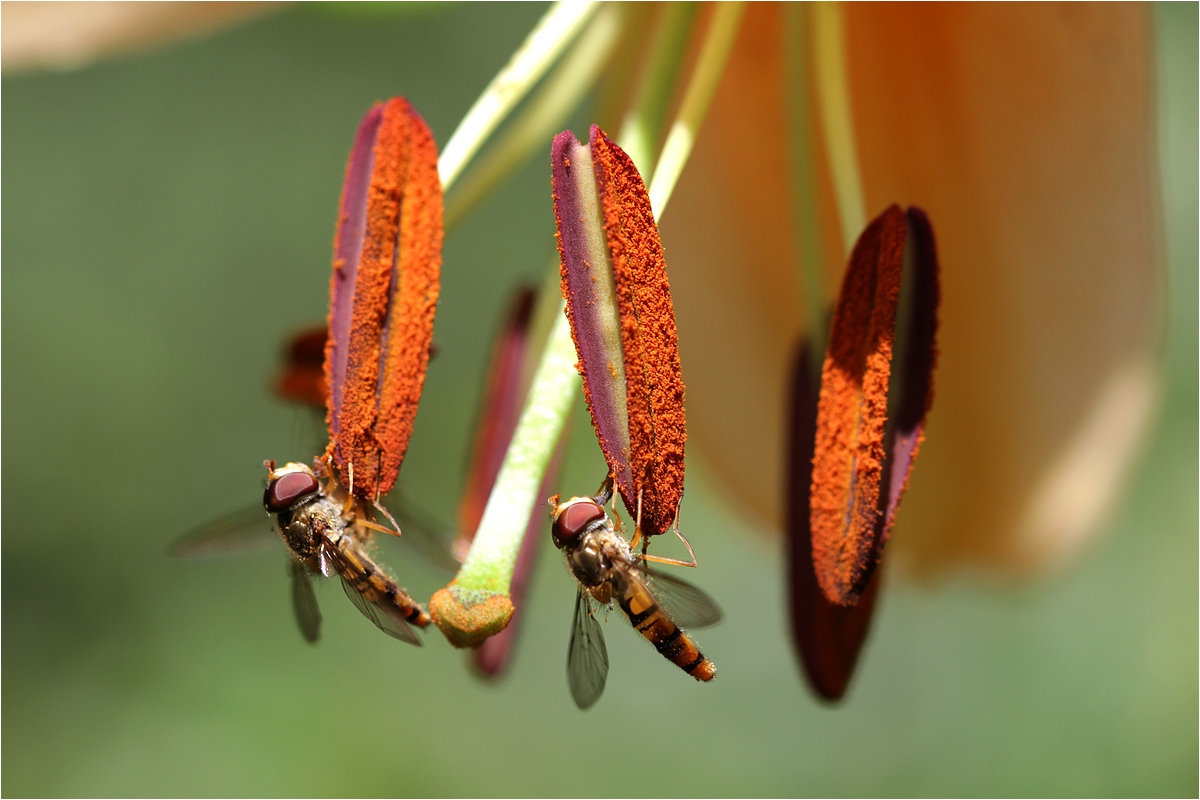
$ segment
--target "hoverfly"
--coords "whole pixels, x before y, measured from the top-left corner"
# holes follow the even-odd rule
[[[310,575],[339,576],[344,590],[356,608],[389,636],[419,646],[423,644],[410,625],[424,628],[432,621],[423,607],[412,599],[366,551],[373,530],[388,530],[368,520],[356,501],[329,480],[323,483],[317,473],[328,475],[324,463],[317,459],[317,472],[303,464],[291,462],[277,469],[274,461],[265,462],[268,473],[262,504],[267,513],[274,515],[279,535],[289,550],[293,609],[303,638],[314,644],[319,638],[321,617]],[[250,519],[246,512],[239,512],[184,538],[172,548],[172,555],[183,558],[203,557],[243,549],[264,540],[261,509]]]
[[[637,631],[654,645],[659,652],[698,681],[711,681],[717,670],[680,626],[696,628],[717,624],[722,615],[714,600],[700,589],[676,577],[645,567],[645,557],[633,554],[630,545],[603,507],[613,495],[611,477],[596,496],[573,497],[560,503],[557,495],[548,501],[553,508],[552,540],[565,556],[567,566],[578,584],[567,666],[569,689],[578,708],[586,709],[597,701],[605,687],[609,659],[594,603],[618,605]]]

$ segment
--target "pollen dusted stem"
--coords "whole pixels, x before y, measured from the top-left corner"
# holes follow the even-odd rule
[[[430,603],[431,615],[453,645],[461,647],[477,646],[506,626],[514,610],[507,593],[531,509],[543,499],[536,496],[574,399],[580,392],[580,378],[575,369],[576,356],[566,316],[560,310],[529,392],[527,400],[468,555],[454,582],[434,595]]]

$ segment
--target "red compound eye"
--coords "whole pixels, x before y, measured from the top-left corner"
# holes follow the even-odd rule
[[[589,525],[606,517],[603,507],[591,500],[585,500],[571,503],[556,518],[552,527],[552,537],[557,547],[561,548],[577,540]]]
[[[285,473],[269,482],[264,494],[264,506],[269,513],[279,513],[286,510],[298,500],[319,490],[319,484],[315,476],[308,472],[297,471]]]

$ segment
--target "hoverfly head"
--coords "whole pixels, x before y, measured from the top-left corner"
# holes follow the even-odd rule
[[[269,513],[278,514],[288,510],[301,501],[319,492],[321,487],[319,482],[312,470],[304,464],[291,462],[278,469],[270,469],[264,494],[263,503]]]
[[[603,507],[590,497],[573,497],[557,506],[553,513],[552,538],[556,547],[562,549],[578,541],[583,534],[607,517]]]

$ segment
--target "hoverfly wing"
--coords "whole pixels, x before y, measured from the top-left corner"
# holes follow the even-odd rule
[[[390,610],[380,606],[370,601],[357,591],[352,584],[343,577],[341,582],[345,593],[359,611],[376,625],[384,633],[401,641],[420,647],[423,643],[404,618],[398,616]]]
[[[413,629],[402,616],[398,616],[389,609],[381,607],[362,596],[346,578],[342,578],[342,588],[356,608],[382,631],[391,637],[421,647],[421,640]]]
[[[279,543],[279,538],[275,535],[272,519],[260,503],[239,510],[205,524],[185,534],[173,543],[168,550],[169,556],[185,560],[217,557],[248,553],[264,549],[274,542]]]
[[[580,587],[577,594],[567,662],[567,671],[570,690],[575,703],[582,710],[586,710],[598,700],[605,687],[609,663],[602,628],[593,612],[590,598],[586,594],[586,590]]]
[[[297,623],[303,637],[307,642],[315,644],[320,638],[321,615],[316,596],[309,575],[309,570],[304,564],[293,558],[289,560],[290,571],[292,582],[292,603]]]
[[[400,491],[393,491],[386,500],[402,531],[401,541],[407,543],[431,565],[449,574],[455,573],[461,565],[452,552],[453,534],[448,527],[435,518],[407,495]]]
[[[365,579],[379,568],[354,546],[350,552],[345,552],[333,543],[326,541],[321,548],[321,558],[340,576],[344,592],[358,610],[382,631],[393,638],[418,646],[423,646],[421,641],[406,620],[400,609],[370,599],[349,579],[353,577]]]
[[[684,628],[704,628],[718,623],[723,617],[722,611],[714,600],[705,592],[694,585],[671,574],[657,570],[649,569],[643,566],[638,570],[642,575],[649,589],[661,606],[677,625]]]

